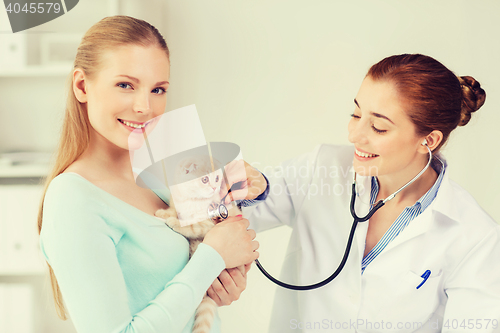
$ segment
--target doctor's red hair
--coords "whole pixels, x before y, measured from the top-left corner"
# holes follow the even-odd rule
[[[404,54],[387,57],[370,68],[367,75],[375,80],[386,80],[393,83],[403,103],[408,115],[416,127],[417,134],[424,136],[435,130],[442,131],[443,139],[435,151],[439,150],[447,140],[451,131],[457,127],[466,125],[471,117],[471,113],[477,111],[484,103],[486,95],[484,90],[480,86],[479,82],[470,76],[458,77],[441,63],[431,57],[419,54]]]

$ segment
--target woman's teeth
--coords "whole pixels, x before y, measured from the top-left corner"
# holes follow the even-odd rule
[[[133,128],[140,129],[144,128],[145,126],[145,124],[139,124],[141,125],[137,124],[131,123],[130,122],[119,119],[119,121],[128,126]]]
[[[356,155],[360,156],[361,157],[367,158],[371,157],[375,157],[379,155],[374,154],[370,154],[361,152],[356,149],[355,151]]]

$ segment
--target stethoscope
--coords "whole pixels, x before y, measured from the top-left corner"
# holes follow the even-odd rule
[[[359,222],[364,222],[370,219],[372,215],[382,207],[386,202],[391,200],[400,192],[416,180],[426,171],[430,164],[432,159],[432,153],[430,149],[427,145],[427,141],[425,139],[422,144],[424,146],[428,149],[429,155],[429,160],[426,166],[412,179],[398,190],[383,200],[379,200],[369,212],[364,217],[360,217],[356,214],[355,209],[356,185],[356,173],[354,173],[354,178],[352,186],[352,192],[350,204],[350,211],[354,220],[350,232],[343,258],[338,267],[331,276],[320,282],[314,284],[299,286],[285,283],[276,279],[267,272],[260,263],[258,259],[255,261],[258,268],[269,280],[282,287],[294,290],[310,290],[319,288],[329,283],[339,275],[343,268],[348,258],[356,227]]]

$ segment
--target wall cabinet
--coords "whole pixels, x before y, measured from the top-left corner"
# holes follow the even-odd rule
[[[56,314],[53,301],[47,267],[39,248],[39,240],[37,228],[37,214],[42,191],[41,179],[40,174],[47,174],[47,166],[25,166],[19,167],[0,168],[0,333],[77,333],[70,320],[66,321],[61,321]]]
[[[45,268],[38,247],[38,239],[36,219],[37,217],[38,203],[41,195],[42,187],[38,185],[5,185],[0,187],[0,223],[0,275],[10,274],[23,275],[34,275],[43,274]]]
[[[41,178],[37,177],[36,170],[40,173],[46,168],[40,167],[32,167],[33,174],[31,176],[21,167],[18,173],[15,167],[0,169],[0,333],[76,333],[71,321],[62,321],[57,318],[52,297],[46,264],[39,248],[39,240],[37,228],[37,214],[42,191]],[[16,176],[18,177],[5,177],[5,175]]]

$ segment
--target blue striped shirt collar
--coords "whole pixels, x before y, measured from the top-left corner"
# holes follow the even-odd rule
[[[432,202],[436,196],[440,185],[444,176],[445,171],[447,167],[446,161],[439,153],[434,155],[433,156],[430,166],[435,170],[438,175],[438,177],[436,181],[433,185],[412,207],[419,206],[419,213],[423,212]],[[372,177],[371,182],[371,187],[370,204],[374,205],[379,190],[379,186],[378,181],[376,177]]]
[[[445,160],[438,154],[434,154],[431,162],[431,166],[438,174],[438,178],[430,189],[411,207],[407,207],[393,223],[379,241],[362,260],[362,272],[364,272],[365,268],[385,249],[387,245],[403,231],[410,222],[424,211],[433,201],[436,196],[444,176],[447,165]],[[370,203],[374,206],[379,189],[377,178],[372,176],[371,183]]]

